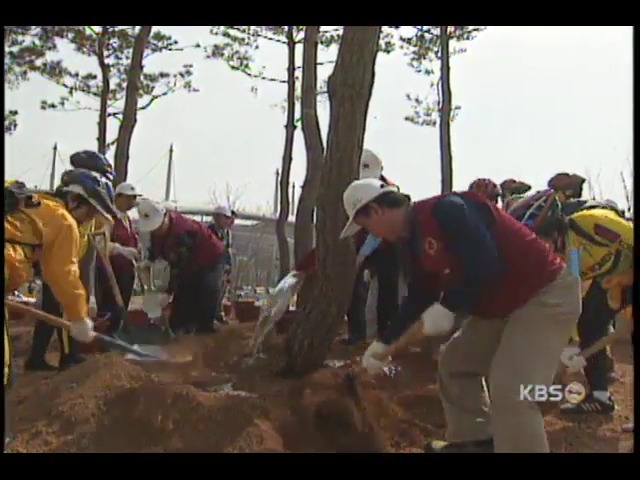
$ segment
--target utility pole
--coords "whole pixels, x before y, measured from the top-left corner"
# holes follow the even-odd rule
[[[290,217],[291,215],[295,216],[295,197],[296,187],[295,182],[292,182],[291,201],[291,206]]]
[[[278,201],[279,197],[278,193],[279,187],[279,176],[280,174],[279,169],[276,169],[275,174],[275,185],[274,189],[273,210],[273,215],[275,218],[278,214]]]
[[[171,194],[171,185],[173,165],[173,157],[174,149],[173,144],[170,145],[169,156],[167,174],[166,180],[165,195],[165,202],[169,202]]]
[[[51,167],[50,178],[50,185],[49,187],[52,192],[55,188],[56,178],[56,164],[58,148],[57,145],[57,141],[54,145],[53,150],[53,155]]]

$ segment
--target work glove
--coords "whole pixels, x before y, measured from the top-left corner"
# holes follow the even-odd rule
[[[142,304],[142,308],[149,318],[150,319],[154,319],[162,317],[162,310],[169,302],[169,297],[167,294],[160,292],[149,292],[144,295]]]
[[[87,318],[82,319],[73,321],[71,323],[69,334],[75,339],[83,343],[90,343],[94,339],[95,335],[94,329],[94,325],[91,319]]]
[[[133,262],[137,261],[139,257],[139,253],[137,249],[132,247],[125,247],[119,244],[115,244],[112,251],[112,255],[120,255],[124,256]]]
[[[89,317],[94,318],[97,316],[98,311],[97,304],[95,296],[90,296],[88,306],[88,311]]]
[[[423,330],[424,335],[429,336],[439,336],[444,335],[450,332],[454,326],[455,314],[442,306],[440,303],[435,303],[422,314]]]
[[[562,363],[568,368],[570,372],[578,372],[582,370],[586,365],[586,359],[580,355],[580,348],[573,346],[569,346],[564,349],[562,353],[560,358]]]
[[[374,341],[366,350],[362,358],[362,365],[371,375],[375,375],[381,373],[390,360],[388,353],[390,347],[379,341]]]

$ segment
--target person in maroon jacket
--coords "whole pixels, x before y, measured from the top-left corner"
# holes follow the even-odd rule
[[[150,262],[162,257],[171,267],[171,279],[169,283],[169,292],[174,294],[169,324],[174,333],[214,333],[215,329],[213,324],[218,309],[224,271],[224,243],[220,240],[203,224],[174,211],[168,211],[163,207],[148,199],[139,199],[137,207],[139,217],[138,224],[139,232],[150,232],[147,258]]]
[[[438,335],[451,329],[455,313],[469,314],[470,318],[445,346],[439,361],[439,387],[447,423],[446,442],[430,442],[424,449],[429,452],[549,452],[542,413],[527,392],[534,386],[549,385],[552,381],[562,352],[580,314],[581,306],[579,279],[574,278],[561,258],[532,232],[488,200],[473,192],[443,194],[411,204],[404,194],[376,179],[354,181],[344,193],[344,207],[350,218],[340,237],[349,237],[362,228],[387,241],[404,243],[412,258],[408,294],[384,334],[371,344],[362,359],[363,366],[373,373],[381,372],[394,350],[394,343],[421,317],[423,322],[423,332],[428,335]],[[483,378],[487,381],[491,396],[490,413],[486,408]]]
[[[100,311],[110,314],[109,319],[110,325],[107,334],[117,331],[128,308],[132,295],[136,277],[134,260],[116,251],[109,256],[111,266],[124,303],[124,312],[120,309],[108,279],[104,264],[98,255],[96,272],[100,298]],[[120,183],[115,190],[115,206],[119,215],[114,219],[114,223],[111,229],[109,241],[119,246],[136,252],[139,247],[139,239],[128,214],[136,205],[139,195],[133,185],[129,183]]]

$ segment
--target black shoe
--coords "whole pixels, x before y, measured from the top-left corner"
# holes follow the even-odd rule
[[[80,355],[67,355],[60,358],[58,369],[62,371],[67,369],[73,366],[78,365],[85,362],[86,358]]]
[[[228,322],[224,317],[220,315],[221,316],[216,317],[215,322],[216,322],[221,325],[227,325],[228,323]]]
[[[609,395],[609,398],[605,401],[599,399],[590,394],[585,399],[580,402],[575,404],[567,403],[560,405],[560,412],[564,414],[587,414],[591,413],[596,414],[603,414],[607,415],[613,413],[615,409],[615,404],[611,395]]]
[[[44,360],[37,360],[29,359],[25,362],[24,367],[25,371],[36,372],[52,372],[57,371],[57,368]]]
[[[462,442],[430,441],[424,446],[424,453],[494,453],[494,443],[492,439],[476,441]]]

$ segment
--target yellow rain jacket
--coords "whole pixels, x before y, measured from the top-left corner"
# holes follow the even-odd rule
[[[86,248],[86,241],[81,243],[77,223],[66,209],[61,201],[49,195],[40,193],[36,195],[41,204],[36,207],[20,209],[9,214],[5,219],[5,294],[16,289],[33,277],[32,263],[39,262],[41,267],[43,279],[51,288],[52,292],[61,305],[65,317],[71,321],[86,317],[88,313],[86,293],[80,279],[78,262],[82,247]]]

